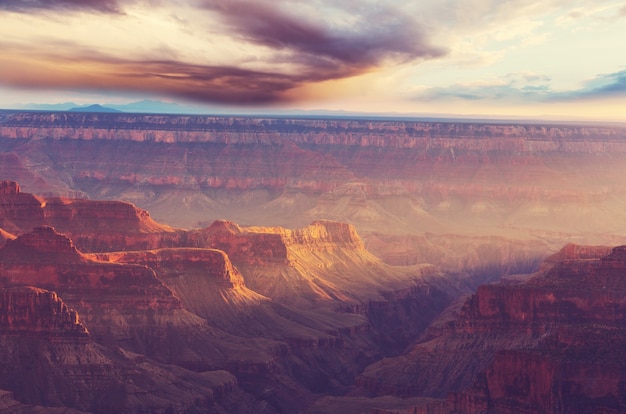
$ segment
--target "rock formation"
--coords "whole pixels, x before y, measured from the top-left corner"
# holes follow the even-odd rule
[[[70,309],[59,299],[56,293],[33,287],[27,286],[4,289],[0,290],[0,331],[4,334],[19,334],[24,332],[49,338],[62,337],[71,338],[79,342],[81,338],[87,339],[88,330],[80,323],[77,312]]]
[[[224,357],[224,349],[232,349],[230,357],[239,359],[255,345],[260,358],[269,346],[258,343],[248,345],[208,326],[206,321],[183,308],[178,297],[157,278],[153,270],[143,265],[113,263],[91,260],[76,249],[70,239],[58,233],[51,227],[42,227],[8,242],[0,251],[0,279],[4,286],[36,286],[57,292],[67,303],[81,314],[86,325],[96,341],[103,344],[123,346],[128,349],[163,361],[208,368],[225,366],[229,359]],[[212,348],[205,345],[207,341],[213,344]]]
[[[317,393],[342,393],[364,366],[382,354],[392,355],[405,347],[453,297],[445,288],[446,276],[427,264],[396,269],[368,253],[352,225],[322,220],[297,230],[274,227],[247,227],[219,220],[206,228],[188,231],[161,226],[130,204],[33,196],[21,192],[17,184],[7,182],[0,217],[13,224],[17,237],[10,236],[0,250],[0,280],[3,286],[31,286],[55,291],[67,304],[78,311],[94,342],[109,349],[119,348],[196,371],[224,369],[236,377],[240,388],[271,410],[299,411],[315,400]],[[34,218],[24,215],[19,222],[10,197],[21,197],[35,210]],[[52,223],[82,243],[80,249]],[[265,289],[250,289],[249,281],[262,287],[265,279]]]
[[[309,303],[317,307],[322,303],[335,304],[361,304],[369,300],[382,299],[381,292],[409,288],[414,280],[421,280],[422,276],[434,272],[431,266],[419,266],[401,270],[384,264],[365,249],[353,226],[343,223],[324,221],[318,221],[301,229],[293,230],[282,228],[254,227],[241,227],[231,222],[217,221],[205,229],[189,232],[188,245],[217,248],[226,252],[234,263],[246,276],[246,283],[251,288],[282,303],[304,306]],[[385,274],[385,279],[380,278],[380,274]]]
[[[189,227],[223,218],[246,223],[300,227],[317,219],[350,220],[361,234],[372,231],[396,234],[420,234],[425,231],[543,237],[552,240],[576,233],[587,240],[608,242],[607,236],[625,233],[614,225],[626,222],[622,207],[626,193],[623,165],[626,156],[625,129],[621,126],[460,122],[426,122],[401,120],[303,119],[154,115],[15,112],[0,113],[0,155],[8,160],[0,170],[5,178],[27,182],[27,191],[67,196],[72,192],[96,199],[119,199],[133,202],[171,225]],[[33,168],[44,164],[45,175]]]
[[[35,382],[39,391],[29,389],[32,375],[15,385],[0,382],[0,389],[14,394],[5,404],[56,406],[92,411],[136,411],[145,406],[158,410],[214,412],[298,412],[309,407],[312,412],[341,412],[347,406],[379,413],[398,411],[431,413],[480,412],[567,413],[577,407],[611,413],[624,411],[624,342],[626,248],[590,247],[570,244],[538,266],[539,252],[551,244],[483,237],[481,246],[473,244],[479,238],[427,235],[407,239],[412,249],[424,244],[421,257],[440,257],[440,265],[458,256],[444,249],[464,250],[465,262],[451,260],[450,273],[417,261],[402,267],[389,265],[369,252],[352,224],[320,219],[302,228],[248,226],[221,219],[201,229],[185,230],[159,225],[144,211],[130,204],[24,194],[15,182],[0,182],[0,224],[7,229],[0,252],[0,343],[5,353],[18,356],[0,367],[9,377],[29,368],[22,364],[27,355],[68,355],[58,359],[32,362],[41,378],[61,378],[59,386]],[[483,272],[511,274],[538,267],[538,274],[505,278],[502,282],[480,285],[475,294],[440,312],[458,296],[469,291]],[[101,389],[83,378],[88,369],[71,361],[83,354]],[[102,405],[102,395],[114,395],[117,406]],[[392,236],[370,233],[370,240],[399,240]],[[398,355],[421,335],[406,354]],[[318,397],[350,393],[350,397]],[[142,385],[131,387],[128,377]],[[66,372],[80,373],[77,380]]]
[[[459,308],[441,316],[430,328],[427,336],[406,355],[378,362],[367,368],[356,383],[372,394],[389,394],[400,396],[448,398],[447,409],[437,412],[460,413],[545,413],[598,412],[617,413],[626,411],[626,366],[623,362],[626,341],[626,279],[622,276],[626,266],[626,247],[616,247],[608,255],[598,258],[606,248],[568,245],[559,253],[550,259],[542,272],[525,282],[506,282],[484,285]]]
[[[208,412],[228,412],[232,410],[250,410],[255,404],[252,398],[237,388],[237,380],[231,375],[222,371],[195,373],[176,367],[161,365],[142,356],[124,351],[108,349],[92,342],[86,327],[82,324],[76,311],[70,309],[55,293],[37,287],[0,288],[0,347],[3,357],[0,363],[0,388],[12,392],[0,391],[0,408],[5,403],[7,412],[74,413],[85,411],[97,413],[122,412],[135,413],[148,412],[188,412],[192,410],[204,410]]]

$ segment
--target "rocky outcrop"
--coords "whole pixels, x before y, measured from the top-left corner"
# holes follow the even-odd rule
[[[34,227],[43,225],[43,219],[44,215],[42,206],[43,202],[42,198],[26,193],[22,193],[19,186],[16,182],[8,181],[0,181],[4,190],[0,194],[0,227],[11,233],[18,233],[25,229],[29,230]]]
[[[0,280],[4,286],[36,286],[57,292],[67,304],[78,311],[95,341],[102,344],[119,346],[170,363],[174,362],[187,366],[194,366],[199,370],[225,366],[230,358],[249,360],[245,355],[253,348],[259,350],[253,359],[269,358],[275,345],[269,342],[245,341],[210,327],[205,320],[183,308],[179,298],[157,278],[154,270],[144,265],[117,263],[91,260],[77,250],[66,236],[56,233],[51,227],[43,227],[8,242],[0,251]],[[227,348],[231,350],[226,358],[224,352]]]
[[[157,223],[152,219],[147,211],[139,209],[129,203],[114,201],[99,201],[37,196],[21,192],[20,187],[15,181],[1,181],[0,186],[5,189],[0,192],[0,226],[15,234],[24,234],[37,227],[50,226],[69,236],[82,249],[87,251],[118,250],[130,248],[139,249],[147,249],[159,247],[166,240],[177,240],[174,229]]]
[[[317,221],[304,228],[295,230],[277,227],[242,227],[230,221],[217,220],[205,229],[188,232],[186,244],[216,248],[226,252],[234,261],[244,261],[249,265],[268,263],[288,264],[294,261],[298,251],[319,252],[331,252],[343,249],[357,250],[364,250],[363,244],[354,227],[346,223],[326,221]]]
[[[20,188],[18,183],[17,182],[9,181],[0,181],[0,195],[15,195],[19,193],[20,192]]]
[[[493,362],[483,374],[479,375],[470,390],[452,395],[449,400],[458,412],[493,412],[509,414],[518,413],[558,413],[585,412],[622,413],[626,406],[626,394],[623,389],[626,382],[626,367],[623,362],[626,340],[626,334],[623,329],[599,325],[591,325],[578,328],[563,328],[542,343],[539,349],[510,351],[501,351],[496,354]]]
[[[409,288],[425,275],[434,272],[431,266],[422,265],[411,268],[399,269],[386,265],[366,250],[354,227],[345,223],[326,221],[318,221],[301,229],[293,230],[277,227],[241,227],[231,222],[217,221],[207,228],[188,233],[187,243],[194,246],[215,248],[225,251],[237,267],[246,276],[246,284],[252,289],[281,303],[303,307],[341,307],[364,304],[371,300],[387,301],[382,297],[383,292]]]
[[[124,306],[140,309],[180,309],[180,303],[162,283],[157,279],[152,270],[144,266],[112,264],[87,260],[75,247],[69,238],[58,233],[52,227],[40,227],[29,233],[9,241],[0,251],[0,277],[5,285],[28,285],[39,286],[65,293],[64,298],[69,301],[69,293],[80,294],[110,294],[114,297],[118,296]]]
[[[442,397],[450,393],[448,411],[456,413],[521,413],[620,412],[626,409],[626,368],[622,361],[626,343],[626,283],[623,277],[626,266],[626,247],[616,247],[605,257],[597,258],[604,248],[587,248],[570,245],[553,257],[541,273],[524,283],[498,283],[483,286],[458,309],[442,317],[429,329],[429,335],[408,354],[395,359],[384,360],[367,368],[357,382],[363,388],[377,394]]]
[[[0,254],[4,263],[56,263],[61,262],[69,264],[76,264],[86,262],[85,258],[78,251],[71,240],[68,237],[58,234],[53,227],[47,226],[33,228],[33,232],[25,234],[16,239],[9,240]]]
[[[117,349],[107,349],[92,342],[85,326],[81,323],[77,313],[69,308],[55,293],[34,287],[0,288],[0,350],[3,356],[0,366],[0,387],[11,392],[0,391],[0,407],[7,412],[76,413],[83,411],[98,413],[121,412],[133,413],[152,412],[218,412],[247,411],[256,404],[251,397],[240,390],[234,377],[223,371],[193,373],[177,367],[160,365],[142,356]]]
[[[24,333],[42,336],[48,338],[72,338],[77,341],[88,336],[88,331],[79,320],[77,312],[69,308],[59,298],[56,293],[33,287],[24,287],[6,288],[0,289],[0,334],[19,334]]]

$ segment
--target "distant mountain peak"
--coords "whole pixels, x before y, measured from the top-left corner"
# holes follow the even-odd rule
[[[102,106],[98,104],[93,104],[93,105],[77,107],[72,108],[67,111],[72,112],[98,112],[119,113],[123,111],[107,107]]]

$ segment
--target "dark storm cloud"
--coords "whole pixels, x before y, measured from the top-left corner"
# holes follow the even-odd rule
[[[291,61],[322,72],[317,72],[320,79],[331,79],[353,75],[375,68],[389,59],[397,63],[420,58],[432,58],[442,56],[446,53],[443,49],[430,45],[426,35],[421,31],[419,23],[410,17],[393,8],[373,5],[353,9],[352,18],[357,22],[350,26],[338,27],[328,23],[323,25],[324,17],[322,12],[315,20],[286,12],[286,3],[270,3],[259,1],[233,0],[235,1],[203,1],[202,7],[218,14],[234,35],[249,42],[283,52],[289,52]]]
[[[116,65],[118,72],[117,76],[121,78],[134,79],[140,89],[157,90],[188,99],[200,101],[249,104],[274,102],[284,100],[283,93],[297,85],[302,81],[302,77],[259,71],[249,70],[231,66],[192,65],[174,61],[144,61],[142,62],[132,62]]]
[[[167,46],[165,32],[163,45],[140,58],[130,52],[118,58],[104,55],[96,49],[91,49],[73,38],[54,45],[54,40],[42,39],[42,45],[35,42],[15,46],[12,53],[6,47],[4,56],[0,56],[0,82],[11,86],[91,90],[141,91],[180,97],[199,101],[235,104],[269,103],[295,99],[289,91],[321,82],[348,78],[390,66],[419,59],[430,59],[443,56],[447,51],[432,45],[416,20],[395,8],[368,1],[348,1],[338,6],[322,0],[314,4],[321,7],[306,15],[301,14],[310,4],[296,0],[237,0],[223,1],[199,0],[194,3],[200,13],[207,13],[218,23],[209,29],[233,39],[237,45],[262,47],[261,58],[252,55],[241,58],[248,64],[236,64],[231,57],[225,56],[227,64],[221,65],[219,61],[210,65],[195,64],[175,60],[182,55]],[[132,2],[138,4],[166,4],[155,0],[0,0],[0,9],[24,12],[43,10],[88,10],[104,13],[123,14],[122,7]],[[297,99],[307,99],[303,94]]]
[[[109,57],[96,52],[85,53],[81,56],[58,56],[49,51],[45,55],[45,63],[31,63],[26,70],[18,61],[12,60],[11,54],[0,55],[0,78],[4,84],[23,88],[38,89],[75,89],[87,91],[107,91],[140,92],[163,94],[197,101],[236,104],[260,104],[288,100],[284,93],[301,84],[307,77],[243,69],[235,66],[206,65],[188,64],[172,60],[134,60]],[[0,47],[10,50],[10,46],[0,42]]]
[[[120,13],[120,6],[117,0],[0,0],[0,10],[5,10],[26,13],[35,10],[88,10],[106,13]]]

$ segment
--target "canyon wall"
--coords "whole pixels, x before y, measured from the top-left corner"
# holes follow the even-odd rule
[[[27,191],[65,196],[126,200],[150,212],[159,220],[178,227],[205,227],[219,218],[250,225],[300,227],[318,219],[349,221],[367,238],[370,231],[387,234],[460,233],[467,235],[490,234],[521,238],[538,237],[552,241],[575,235],[596,243],[624,233],[626,191],[623,164],[626,159],[626,129],[622,126],[463,122],[425,122],[406,120],[314,119],[24,112],[0,112],[0,154],[5,160],[0,167],[2,177],[23,182]]]
[[[146,212],[128,203],[30,195],[22,191],[16,182],[0,182],[0,220],[13,229],[0,248],[0,285],[10,289],[32,286],[52,291],[80,316],[90,340],[109,353],[118,349],[145,358],[200,372],[226,370],[238,383],[228,387],[228,396],[242,392],[260,412],[299,412],[323,394],[344,393],[365,366],[383,355],[395,355],[405,348],[452,299],[459,290],[447,288],[451,277],[428,264],[399,267],[390,266],[368,252],[352,224],[321,220],[299,229],[239,225],[229,221],[217,221],[203,229],[187,230],[175,229],[155,223]],[[22,404],[48,404],[42,399],[25,400],[24,392],[8,387]],[[25,328],[15,339],[21,341],[33,332]],[[6,370],[23,369],[13,360]],[[62,401],[65,405],[77,407],[79,403]],[[97,393],[86,389],[90,399]],[[164,405],[178,399],[167,397]]]
[[[626,129],[622,126],[569,125],[547,124],[521,124],[466,122],[427,122],[404,120],[396,120],[279,118],[132,114],[2,111],[0,118],[2,135],[9,138],[53,138],[126,140],[162,142],[220,142],[232,144],[269,143],[282,142],[281,135],[291,134],[292,142],[299,144],[322,144],[395,147],[402,148],[453,146],[439,143],[456,142],[459,148],[488,150],[535,151],[561,151],[584,152],[610,149],[625,152],[626,148],[622,141],[626,136]],[[433,138],[442,140],[431,142],[425,138]],[[585,141],[591,141],[599,144],[590,144]],[[487,141],[480,145],[477,141]]]
[[[626,315],[626,287],[623,273],[626,268],[626,247],[615,247],[606,255],[606,248],[568,245],[559,253],[550,258],[542,271],[526,281],[510,281],[484,285],[461,305],[443,313],[414,348],[405,355],[380,361],[367,368],[357,380],[357,386],[370,395],[441,398],[431,406],[440,410],[440,401],[447,398],[447,407],[438,413],[543,413],[598,412],[617,413],[626,410],[626,367],[623,362],[626,333],[624,322]]]

